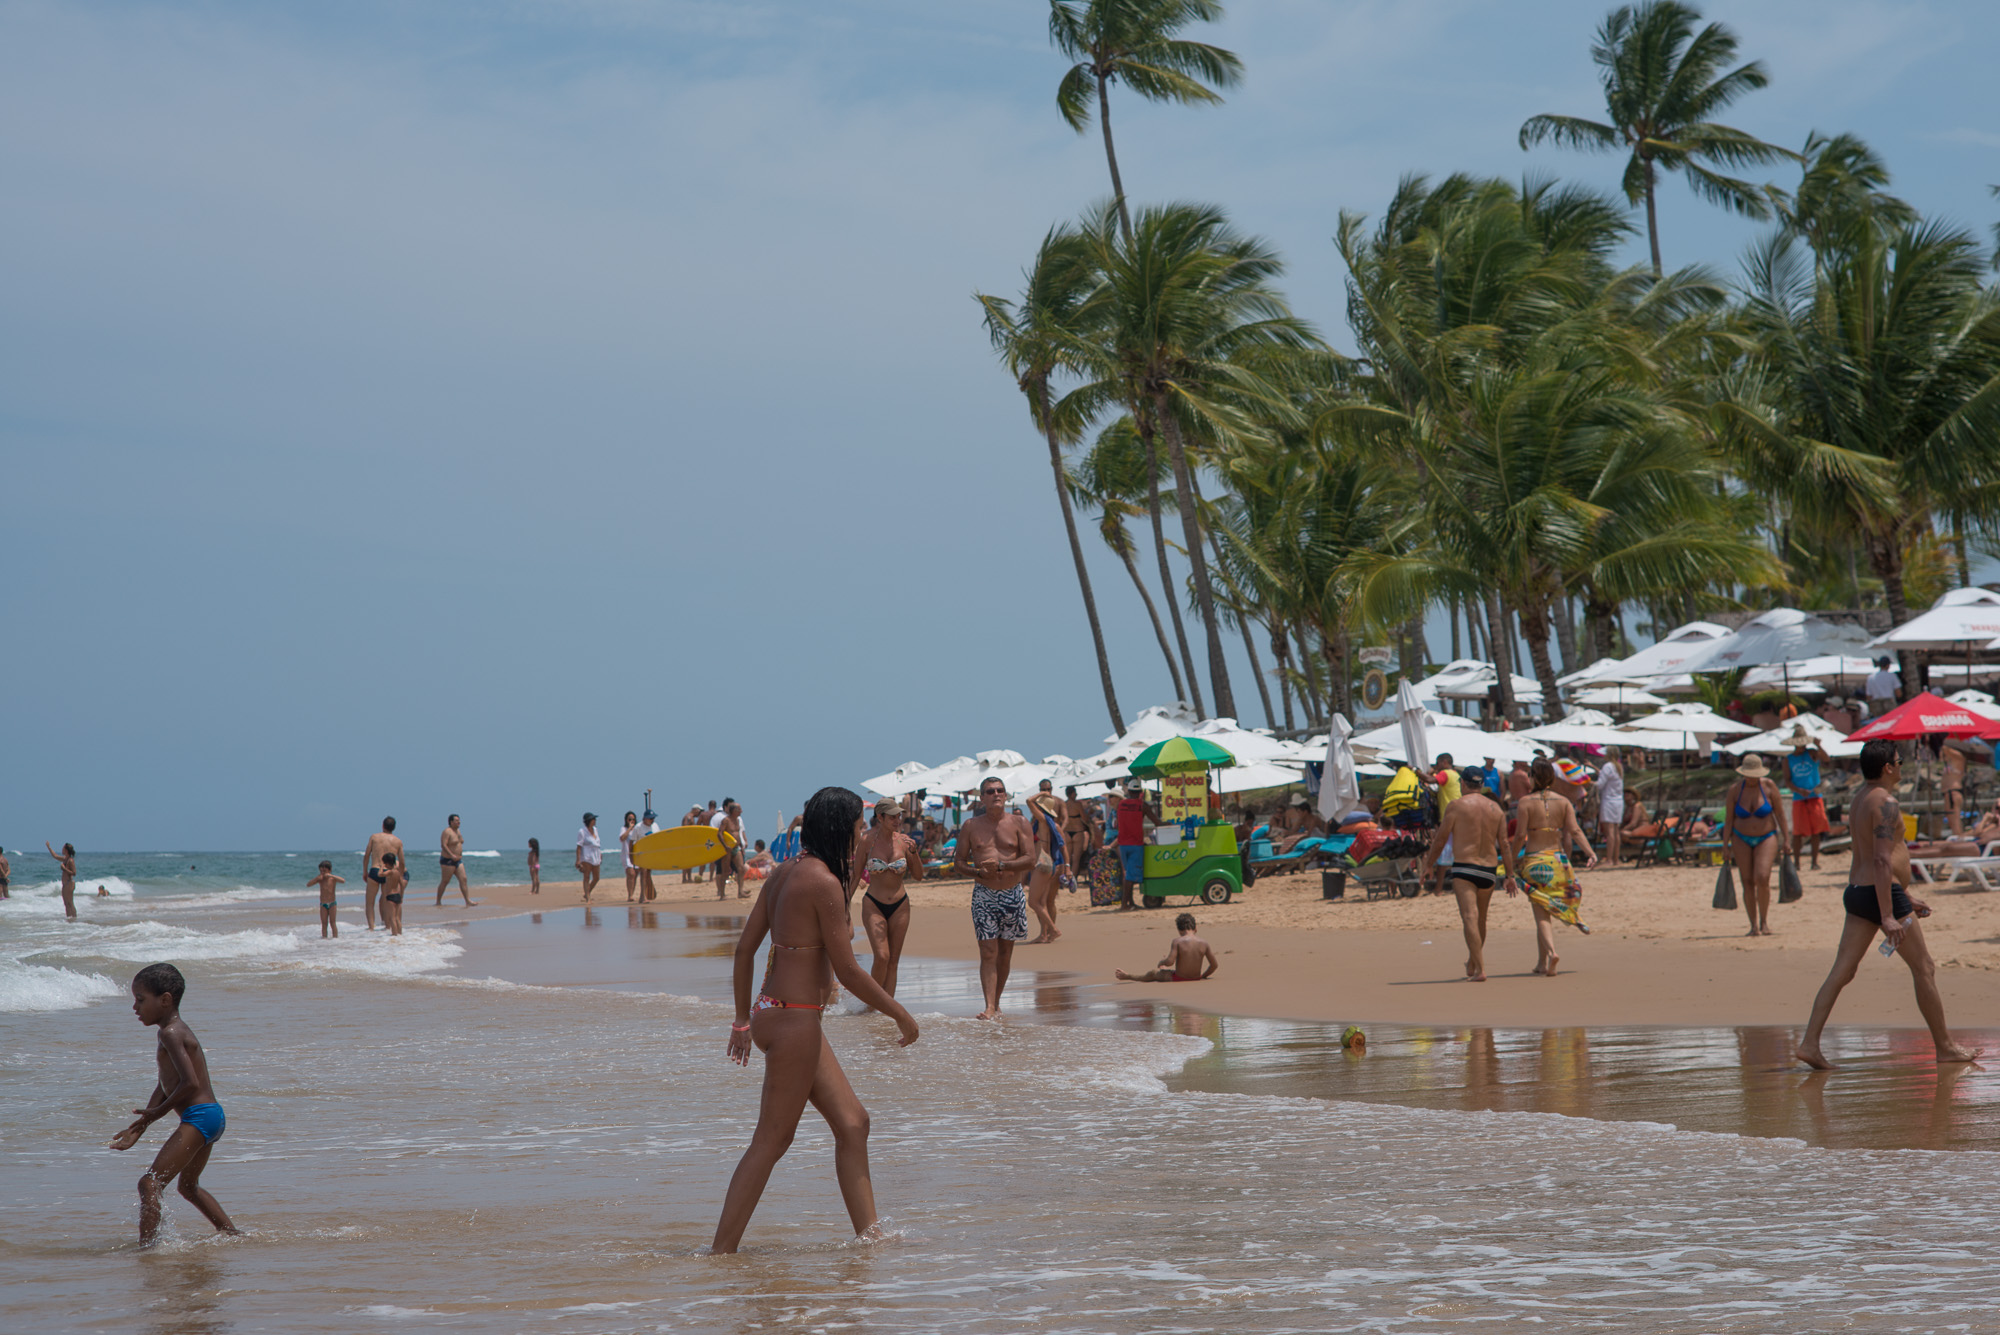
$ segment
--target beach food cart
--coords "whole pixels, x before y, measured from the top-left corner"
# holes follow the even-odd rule
[[[1145,907],[1159,907],[1170,897],[1186,896],[1220,906],[1243,890],[1242,859],[1233,827],[1211,813],[1208,770],[1235,764],[1232,753],[1205,738],[1181,736],[1157,743],[1136,757],[1129,768],[1134,777],[1160,780],[1160,821],[1155,830],[1155,842],[1144,849],[1144,880],[1140,890]]]

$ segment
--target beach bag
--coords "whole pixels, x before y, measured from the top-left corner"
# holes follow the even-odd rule
[[[1803,898],[1803,886],[1795,864],[1789,856],[1781,857],[1779,876],[1780,884],[1779,903],[1793,903]]]
[[[1712,908],[1727,910],[1736,910],[1738,904],[1733,874],[1733,866],[1726,861],[1720,866],[1712,900]]]

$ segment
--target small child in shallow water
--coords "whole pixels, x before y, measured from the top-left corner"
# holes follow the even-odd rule
[[[344,883],[344,878],[333,873],[331,861],[324,860],[319,863],[318,875],[307,883],[308,888],[318,888],[318,909],[322,938],[338,937],[337,921],[335,915],[337,886]]]
[[[211,1086],[203,1048],[191,1028],[179,1016],[178,1007],[185,994],[185,979],[173,965],[159,962],[142,969],[132,981],[133,1011],[143,1025],[159,1027],[156,1057],[158,1080],[146,1107],[136,1110],[137,1118],[108,1144],[119,1152],[133,1147],[148,1126],[171,1112],[178,1112],[180,1121],[139,1183],[141,1244],[153,1243],[161,1217],[161,1196],[168,1183],[180,1177],[179,1192],[220,1232],[235,1234],[238,1230],[215,1198],[198,1184],[215,1142],[223,1135],[227,1120]]]
[[[1117,979],[1125,981],[1160,982],[1173,981],[1198,981],[1212,976],[1219,966],[1219,962],[1210,944],[1196,934],[1197,922],[1191,913],[1181,913],[1176,920],[1177,935],[1170,944],[1168,952],[1155,969],[1139,974],[1131,974],[1121,970],[1113,970]]]

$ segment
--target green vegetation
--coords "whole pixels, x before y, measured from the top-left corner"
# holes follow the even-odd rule
[[[2000,304],[1982,242],[1888,194],[1889,170],[1855,135],[1813,135],[1797,154],[1712,119],[1768,78],[1727,29],[1670,0],[1616,8],[1595,34],[1607,119],[1538,115],[1521,127],[1522,146],[1544,141],[1627,154],[1623,200],[1552,181],[1408,176],[1378,216],[1343,211],[1333,240],[1348,268],[1347,316],[1357,356],[1341,356],[1285,302],[1280,257],[1210,204],[1129,205],[1110,131],[1113,86],[1149,99],[1212,107],[1243,72],[1236,55],[1182,35],[1223,13],[1217,0],[1051,0],[1051,39],[1072,62],[1058,89],[1058,113],[1081,133],[1097,120],[1113,190],[1108,202],[1047,233],[1015,299],[979,295],[988,329],[1048,453],[1114,726],[1123,727],[1075,511],[1089,512],[1145,605],[1176,689],[1205,714],[1237,715],[1224,638],[1240,634],[1268,720],[1286,727],[1321,726],[1331,710],[1351,711],[1360,644],[1395,643],[1406,673],[1430,658],[1424,618],[1445,611],[1453,656],[1485,656],[1501,668],[1503,713],[1517,716],[1507,674],[1531,674],[1560,713],[1559,674],[1628,648],[1628,628],[1661,633],[1705,610],[1883,605],[1898,624],[1966,570],[1967,551],[2000,547]],[[1700,196],[1772,225],[1737,278],[1663,265],[1653,199],[1660,171],[1680,172]],[[1620,265],[1642,204],[1652,264]],[[1724,175],[1762,165],[1798,173],[1789,185]],[[1154,560],[1143,563],[1130,522],[1143,518]]]

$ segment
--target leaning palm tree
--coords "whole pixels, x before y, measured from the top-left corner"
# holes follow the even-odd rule
[[[1711,119],[1748,91],[1765,87],[1769,79],[1760,61],[1725,70],[1736,58],[1737,37],[1719,22],[1695,31],[1700,12],[1675,0],[1649,0],[1613,10],[1600,26],[1592,50],[1605,92],[1609,123],[1562,115],[1537,115],[1524,123],[1519,136],[1522,149],[1547,141],[1569,147],[1629,154],[1622,187],[1629,202],[1645,204],[1653,271],[1663,274],[1655,198],[1659,170],[1683,171],[1697,195],[1749,217],[1763,219],[1772,212],[1765,193],[1752,183],[1713,171],[1706,162],[1739,168],[1798,156]]]
[[[1056,227],[1046,235],[1026,276],[1026,285],[1018,303],[978,293],[990,339],[1027,400],[1031,418],[1046,442],[1062,517],[1097,658],[1103,692],[1114,731],[1121,735],[1126,730],[1116,696],[1105,641],[1072,507],[1068,476],[1063,461],[1063,446],[1078,439],[1077,423],[1066,420],[1052,396],[1051,379],[1070,359],[1068,351],[1079,337],[1078,314],[1094,282],[1088,246],[1074,228]]]
[[[1210,105],[1222,101],[1215,89],[1233,86],[1241,76],[1242,63],[1231,51],[1179,38],[1174,34],[1192,22],[1220,20],[1224,10],[1220,0],[1051,0],[1050,36],[1057,49],[1074,61],[1058,88],[1058,108],[1065,121],[1080,134],[1087,129],[1095,109],[1104,144],[1117,214],[1128,243],[1132,227],[1115,151],[1110,120],[1109,85],[1120,80],[1146,100]]]
[[[1099,341],[1085,372],[1093,379],[1073,392],[1083,412],[1121,407],[1132,413],[1143,435],[1156,431],[1167,448],[1195,601],[1205,632],[1212,697],[1217,714],[1236,715],[1194,487],[1194,462],[1183,423],[1197,424],[1203,438],[1228,443],[1262,435],[1267,425],[1297,415],[1268,369],[1286,354],[1322,348],[1311,328],[1293,315],[1272,283],[1282,264],[1263,242],[1235,233],[1220,210],[1209,206],[1177,205],[1144,209],[1135,222],[1130,244],[1121,242],[1113,208],[1100,209],[1083,229],[1092,246],[1100,284],[1088,300]],[[1163,541],[1158,552],[1164,570],[1167,557]]]
[[[1176,700],[1191,699],[1155,602],[1141,574],[1137,559],[1137,546],[1126,526],[1126,521],[1146,513],[1145,496],[1158,496],[1158,470],[1156,457],[1151,482],[1146,479],[1148,452],[1130,415],[1122,415],[1101,431],[1095,443],[1070,476],[1070,488],[1078,501],[1099,511],[1099,536],[1122,562],[1146,611],[1170,675]]]

